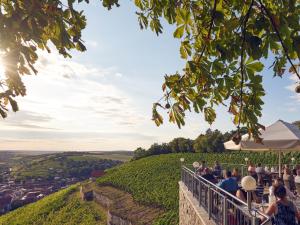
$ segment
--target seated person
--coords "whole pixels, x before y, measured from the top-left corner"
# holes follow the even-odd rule
[[[236,193],[236,197],[244,202],[247,202],[247,192],[241,188],[239,188]],[[257,202],[257,195],[256,197],[255,191],[251,191],[250,194],[251,202],[253,201]]]
[[[232,177],[231,171],[225,170],[224,173],[224,177],[225,179],[221,181],[218,185],[219,187],[228,192],[234,195],[236,195],[236,193],[238,189],[238,185],[237,181],[233,178]]]
[[[255,201],[257,203],[261,203],[263,199],[264,186],[263,181],[260,177],[258,180],[257,187],[255,191],[251,191],[250,195],[251,199],[251,201]],[[241,188],[237,191],[236,196],[236,197],[245,202],[247,201],[247,195],[246,191]]]
[[[196,172],[197,174],[202,175],[204,170],[206,167],[206,162],[204,161],[202,161],[199,167]]]
[[[275,221],[274,221],[276,225],[296,225],[298,224],[296,220],[296,218],[299,222],[300,218],[300,213],[296,207],[292,202],[288,200],[287,195],[286,188],[281,184],[274,186],[274,192],[275,196],[277,199],[277,201],[271,204],[268,208],[266,212],[267,216],[274,216]]]
[[[266,174],[267,173],[271,173],[270,172],[269,166],[265,166],[264,170]]]
[[[274,182],[274,185],[272,186],[270,186],[269,191],[269,195],[275,195],[274,191],[274,187],[280,185],[284,185],[284,183],[282,179],[281,178],[277,178]],[[296,198],[297,197],[293,194],[294,193],[289,190],[291,189],[286,188],[286,192],[287,196],[290,200],[295,200]]]
[[[248,174],[254,178],[255,178],[256,181],[257,179],[256,169],[254,165],[254,164],[250,162],[248,169]]]
[[[203,171],[203,175],[200,177],[202,177],[207,180],[215,184],[217,183],[217,180],[213,175],[210,169],[209,168],[205,168]]]
[[[256,168],[255,171],[257,174],[264,174],[264,172],[265,172],[263,167],[262,167],[261,163],[258,163]]]
[[[248,171],[249,175],[252,175],[256,173],[256,169],[253,163],[250,162],[249,164]]]
[[[213,169],[213,174],[218,177],[222,176],[221,175],[222,170],[221,166],[218,161],[215,161],[215,163]]]
[[[277,172],[276,168],[272,166],[271,169],[271,173],[273,173]]]
[[[295,187],[295,182],[293,174],[292,176],[290,170],[288,167],[285,167],[284,171],[283,178],[284,183],[287,183],[287,188],[291,189],[289,190],[293,190],[297,189]]]
[[[300,170],[299,168],[296,172],[297,175],[295,177],[295,183],[300,183]]]
[[[264,188],[264,184],[263,179],[264,178],[260,177],[259,176],[256,189],[255,193],[256,195],[256,199],[255,199],[257,203],[261,203],[263,199]]]
[[[241,179],[241,175],[240,177],[239,172],[237,168],[234,168],[232,172],[232,176],[235,180],[236,178],[236,180],[238,183]]]

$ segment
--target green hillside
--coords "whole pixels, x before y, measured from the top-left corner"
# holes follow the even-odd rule
[[[125,163],[119,166],[108,170],[105,176],[97,180],[98,185],[111,185],[132,194],[133,198],[137,201],[144,204],[163,208],[166,212],[164,216],[156,220],[156,225],[178,224],[178,182],[180,179],[180,157],[185,158],[184,165],[191,165],[193,161],[205,160],[210,164],[217,160],[223,163],[243,163],[245,156],[255,163],[260,162],[266,164],[277,163],[277,155],[270,153],[264,153],[260,154],[256,153],[238,152],[232,153],[199,153],[169,154],[149,157]],[[70,225],[81,224],[86,224],[90,225],[99,224],[104,224],[105,219],[101,209],[95,202],[82,202],[79,197],[75,187],[71,187],[51,195],[37,202],[18,209],[5,215],[0,217],[0,224],[16,224],[57,225],[66,224]],[[282,158],[285,163],[290,162],[291,157],[296,157],[296,163],[300,162],[300,153],[288,153]]]
[[[95,154],[76,152],[64,152],[66,153],[47,154],[43,155],[31,156],[26,156],[11,166],[13,170],[12,175],[18,179],[23,180],[31,178],[53,179],[55,176],[85,178],[89,177],[92,170],[104,170],[120,164],[123,162],[118,160],[104,159],[102,154]]]
[[[239,164],[244,163],[244,158],[247,157],[254,163],[277,164],[277,155],[272,153],[264,153],[232,152],[233,153],[228,152],[226,153],[195,153],[173,154],[169,154],[147,157],[139,160],[133,161],[111,169],[109,169],[106,175],[98,180],[98,184],[108,184],[117,187],[130,193],[133,195],[134,199],[142,203],[159,206],[161,206],[168,211],[164,218],[158,221],[158,224],[175,224],[178,219],[178,182],[180,178],[180,157],[186,158],[184,164],[190,165],[195,161],[204,160],[211,164],[216,160],[222,163]],[[296,162],[300,162],[300,153],[288,153],[283,158],[283,160],[286,164],[290,162],[291,157],[296,157]],[[230,167],[234,167],[234,165],[227,165]]]
[[[78,189],[76,186],[74,186],[67,189],[58,192],[46,197],[39,201],[20,208],[0,217],[0,224],[3,225],[72,225],[102,225],[106,224],[106,218],[104,213],[102,213],[102,209],[94,202],[84,202],[80,200]]]

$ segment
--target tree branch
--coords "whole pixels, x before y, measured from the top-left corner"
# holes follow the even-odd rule
[[[217,0],[214,0],[214,4],[212,12],[212,14],[211,18],[208,32],[207,37],[208,41],[210,39],[212,30],[215,17],[216,8],[217,4]],[[200,56],[198,60],[200,63],[202,56],[203,58],[204,53],[206,49],[207,45],[204,45],[200,54]],[[160,102],[164,97],[169,98],[169,96],[172,90],[171,90],[168,92],[160,98],[157,102]],[[180,78],[180,80],[183,79],[184,75]]]
[[[211,18],[208,32],[207,37],[206,36],[207,41],[209,41],[211,37],[211,34],[214,22],[216,9],[217,4],[217,0],[214,0],[214,4],[212,12],[212,14]],[[207,45],[204,45],[200,54],[199,61],[200,62],[202,57],[203,57],[205,51],[207,47]]]
[[[289,62],[293,68],[298,78],[300,79],[300,76],[298,72],[297,73],[297,69],[293,63],[290,57],[289,58],[288,50],[284,43],[279,31],[273,19],[271,14],[264,4],[263,4],[261,0],[258,0],[260,4],[262,13],[264,13],[270,20],[274,30],[281,44],[284,51],[285,55],[287,58]]]
[[[238,131],[240,128],[241,120],[243,108],[243,95],[244,77],[244,53],[245,49],[244,48],[246,36],[247,24],[248,20],[250,16],[251,10],[253,6],[254,2],[254,0],[252,0],[248,10],[246,14],[243,22],[242,31],[242,37],[241,54],[241,60],[240,64],[241,76],[240,95],[240,106],[238,126]]]

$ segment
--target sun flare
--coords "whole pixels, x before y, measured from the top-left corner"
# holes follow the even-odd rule
[[[4,71],[4,66],[2,61],[0,57],[0,78],[3,78],[4,77],[5,69]]]

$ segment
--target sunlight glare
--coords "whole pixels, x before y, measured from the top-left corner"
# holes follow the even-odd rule
[[[5,69],[4,71],[4,66],[2,61],[0,57],[0,78],[3,78],[4,77]]]

